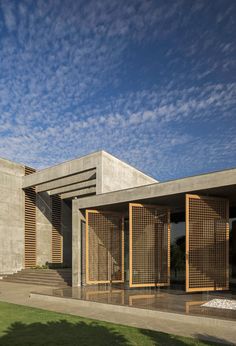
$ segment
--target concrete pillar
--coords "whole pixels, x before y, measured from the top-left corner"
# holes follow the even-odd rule
[[[85,222],[85,218],[83,214],[78,208],[78,203],[76,198],[72,202],[72,286],[75,287],[81,286],[81,268],[82,264],[81,257],[81,236],[82,222]]]

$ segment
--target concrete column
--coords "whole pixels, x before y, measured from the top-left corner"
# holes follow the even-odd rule
[[[72,286],[75,287],[81,286],[81,268],[82,264],[81,257],[81,236],[82,222],[86,220],[83,214],[78,208],[78,203],[76,198],[72,202]]]

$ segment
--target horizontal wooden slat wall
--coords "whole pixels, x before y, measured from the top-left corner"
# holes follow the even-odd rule
[[[227,290],[229,287],[229,204],[227,199],[204,196],[192,195],[187,194],[186,197],[186,291],[190,292],[220,290]]]
[[[24,190],[25,194],[25,268],[30,268],[35,266],[36,264],[36,192],[35,187],[31,187]],[[25,175],[27,175],[31,174],[35,172],[35,170],[29,167],[25,166]]]
[[[119,214],[107,212],[101,212],[94,210],[87,210],[86,213],[86,283],[89,284],[108,283],[115,282],[113,283],[124,282],[124,224],[122,216]]]
[[[63,261],[63,240],[61,222],[61,201],[60,196],[56,195],[51,197],[52,207],[52,263],[62,263]]]
[[[168,286],[170,283],[170,213],[168,209],[164,207],[136,204],[131,203],[129,206],[129,257],[130,287],[141,287],[164,286]]]

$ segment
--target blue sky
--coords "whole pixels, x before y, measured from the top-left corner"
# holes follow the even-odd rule
[[[98,0],[94,1],[66,0],[24,0],[0,0],[0,156],[30,165],[39,169],[101,149],[106,150],[160,180],[165,180],[232,167],[236,165],[236,0],[230,0]]]

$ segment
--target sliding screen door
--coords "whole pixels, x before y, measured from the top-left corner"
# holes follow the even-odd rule
[[[168,209],[157,206],[153,206],[137,204],[130,204],[129,209],[129,220],[130,224],[129,243],[129,257],[130,287],[168,286],[170,278],[170,215]]]
[[[200,196],[194,195],[186,195],[186,292],[200,291],[227,290],[229,287],[229,212],[228,202],[226,199]]]
[[[86,284],[113,283],[124,282],[124,224],[122,216],[120,214],[109,212],[102,212],[94,210],[87,210],[86,213]]]

